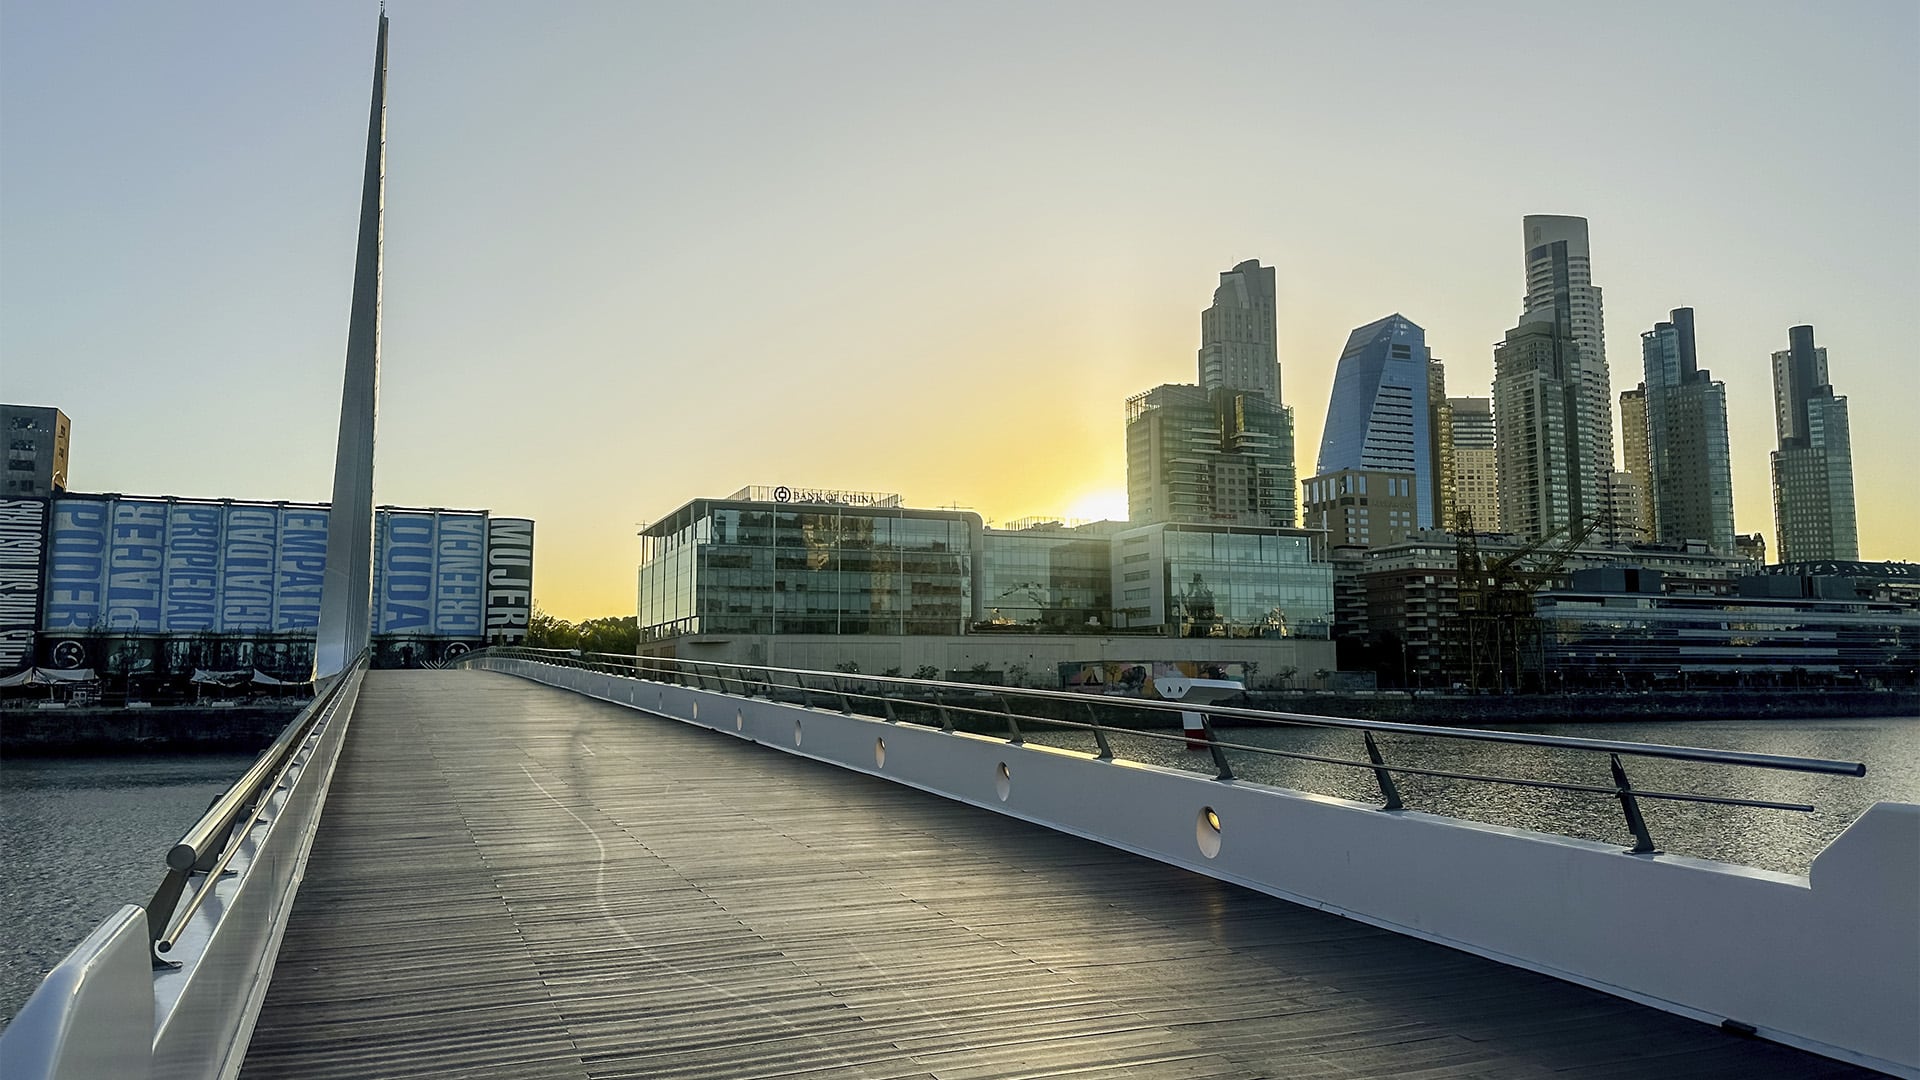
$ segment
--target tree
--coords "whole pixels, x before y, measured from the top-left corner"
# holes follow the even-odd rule
[[[535,602],[529,617],[528,630],[524,643],[529,648],[572,648],[577,646],[578,635],[572,624],[558,618],[543,609]]]
[[[546,612],[536,603],[530,616],[528,632],[524,644],[531,648],[576,649],[586,653],[604,653],[627,656],[636,655],[639,637],[637,616],[611,616],[585,620],[576,625]]]

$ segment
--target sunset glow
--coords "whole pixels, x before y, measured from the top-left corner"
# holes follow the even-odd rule
[[[1126,521],[1128,505],[1125,489],[1110,489],[1087,493],[1076,500],[1067,507],[1066,516],[1072,520],[1087,521],[1109,520]]]
[[[1201,316],[1223,269],[1255,257],[1277,269],[1277,352],[1300,478],[1312,475],[1336,364],[1350,329],[1398,311],[1422,326],[1452,395],[1489,393],[1493,345],[1514,323],[1522,287],[1521,215],[1575,214],[1591,221],[1595,280],[1603,285],[1613,394],[1640,383],[1641,332],[1679,306],[1698,310],[1700,365],[1725,381],[1737,531],[1773,534],[1771,357],[1794,324],[1815,324],[1851,413],[1862,558],[1920,557],[1920,502],[1904,497],[1913,363],[1903,316],[1920,290],[1920,111],[1912,4],[1860,4],[1843,20],[1815,5],[1744,5],[1736,26],[1716,7],[1528,9],[1528,37],[1554,41],[1560,71],[1603,74],[1567,123],[1568,98],[1532,92],[1539,55],[1514,46],[1502,16],[1463,17],[1452,5],[1253,5],[1213,20],[1168,5],[1101,20],[1058,5],[921,9],[675,8],[577,3],[541,10],[475,3],[451,19],[427,7],[395,30],[405,67],[391,89],[377,501],[490,510],[539,522],[535,594],[544,608],[574,619],[633,612],[634,526],[692,500],[767,481],[900,492],[912,506],[967,506],[998,522],[1046,514],[1124,516],[1124,402],[1160,384],[1194,382]],[[0,224],[7,274],[0,321],[8,400],[59,406],[71,416],[73,489],[295,501],[328,497],[364,139],[367,9],[239,5],[202,34],[171,5],[13,6],[0,42]],[[1812,56],[1847,56],[1812,83],[1778,77]],[[1261,64],[1220,62],[1261,42]]]

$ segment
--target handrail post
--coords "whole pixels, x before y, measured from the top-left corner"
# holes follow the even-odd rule
[[[1217,768],[1216,780],[1231,780],[1235,778],[1223,748],[1219,744],[1209,715],[1205,710],[1198,713],[1212,758]]]
[[[156,947],[165,934],[192,872],[170,868],[146,909],[150,958],[155,971],[182,966],[177,962],[163,959]]]
[[[899,721],[891,698],[882,694],[880,700],[886,722],[896,725]]]
[[[800,675],[796,674],[795,678],[802,692],[802,702],[803,708],[811,709],[813,707],[812,702],[811,690],[807,685],[806,680]]]
[[[995,694],[1000,701],[1006,718],[1010,733],[1008,741],[1014,745],[1024,745],[1024,736],[1010,703],[1004,694]]]
[[[1108,741],[1104,728],[1099,723],[1097,712],[1092,701],[1084,702],[1089,718],[1089,724],[1092,730],[1098,750],[1097,760],[1113,761],[1113,753]]]
[[[1609,754],[1611,770],[1619,800],[1629,828],[1635,837],[1635,844],[1628,854],[1658,854],[1659,850],[1651,839],[1650,833],[1634,796],[1618,754]]]
[[[934,697],[939,718],[943,732],[953,733],[955,729],[945,704],[943,695],[937,686],[934,691]]]
[[[1381,809],[1385,811],[1396,811],[1404,809],[1397,787],[1389,772],[1384,766],[1384,761],[1371,731],[1363,731],[1364,743],[1368,756],[1374,767],[1373,772],[1385,802]]]
[[[835,689],[840,701],[842,715],[853,716],[849,698],[846,692],[844,678],[835,677]]]

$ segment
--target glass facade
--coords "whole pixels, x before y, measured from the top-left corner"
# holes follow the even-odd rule
[[[1829,681],[1871,680],[1890,685],[1911,685],[1920,662],[1920,612],[1900,604],[1809,600],[1771,600],[1741,597],[1641,596],[1550,593],[1539,601],[1546,668],[1560,684],[1638,687],[1670,685],[1678,681],[1774,683],[1819,676]]]
[[[1207,522],[1290,527],[1297,521],[1292,410],[1249,392],[1168,384],[1132,398],[1127,403],[1128,500],[1130,521],[1141,524],[1160,522]]]
[[[1730,554],[1733,548],[1734,523],[1724,384],[1712,381],[1710,373],[1697,367],[1693,310],[1673,309],[1671,319],[1642,334],[1645,414],[1644,447],[1636,446],[1638,432],[1628,432],[1629,471],[1636,449],[1646,458],[1653,538],[1668,544],[1702,539],[1717,553]]]
[[[1196,529],[1166,528],[1162,536],[1166,616],[1172,635],[1183,637],[1329,637],[1332,618],[1332,581],[1330,564],[1310,561],[1308,535],[1248,529]]]
[[[1011,632],[1066,633],[1107,632],[1113,627],[1109,537],[1065,528],[1036,528],[1017,531],[988,530],[985,535],[981,603],[985,611],[984,622],[975,629]]]
[[[693,633],[904,635],[961,634],[972,617],[977,549],[983,530],[978,516],[962,512],[905,510],[901,508],[696,501],[645,531],[638,585],[638,612],[643,641]]]
[[[1417,502],[1418,528],[1438,526],[1433,494],[1432,417],[1430,355],[1421,327],[1396,314],[1353,331],[1338,362],[1316,467],[1321,475],[1342,471],[1404,471],[1414,475],[1418,491]]]

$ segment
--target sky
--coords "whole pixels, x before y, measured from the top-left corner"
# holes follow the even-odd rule
[[[1336,361],[1350,329],[1396,311],[1424,326],[1454,395],[1489,392],[1492,346],[1517,319],[1523,293],[1521,216],[1541,212],[1588,217],[1615,394],[1640,382],[1638,335],[1678,306],[1695,307],[1701,364],[1727,383],[1737,529],[1774,537],[1767,456],[1773,445],[1769,356],[1809,322],[1851,407],[1862,557],[1920,560],[1920,505],[1911,482],[1920,290],[1920,5],[1904,0],[1803,3],[900,4],[508,4],[393,1],[377,501],[537,518],[536,602],[566,619],[633,613],[637,528],[691,499],[762,483],[903,493],[909,505],[970,507],[992,522],[1124,507],[1123,401],[1155,384],[1195,381],[1200,316],[1222,271],[1249,257],[1277,267],[1279,350],[1301,478],[1311,474]],[[75,490],[323,501],[330,491],[377,7],[372,5],[8,4],[0,5],[0,398],[61,407],[72,417]]]

